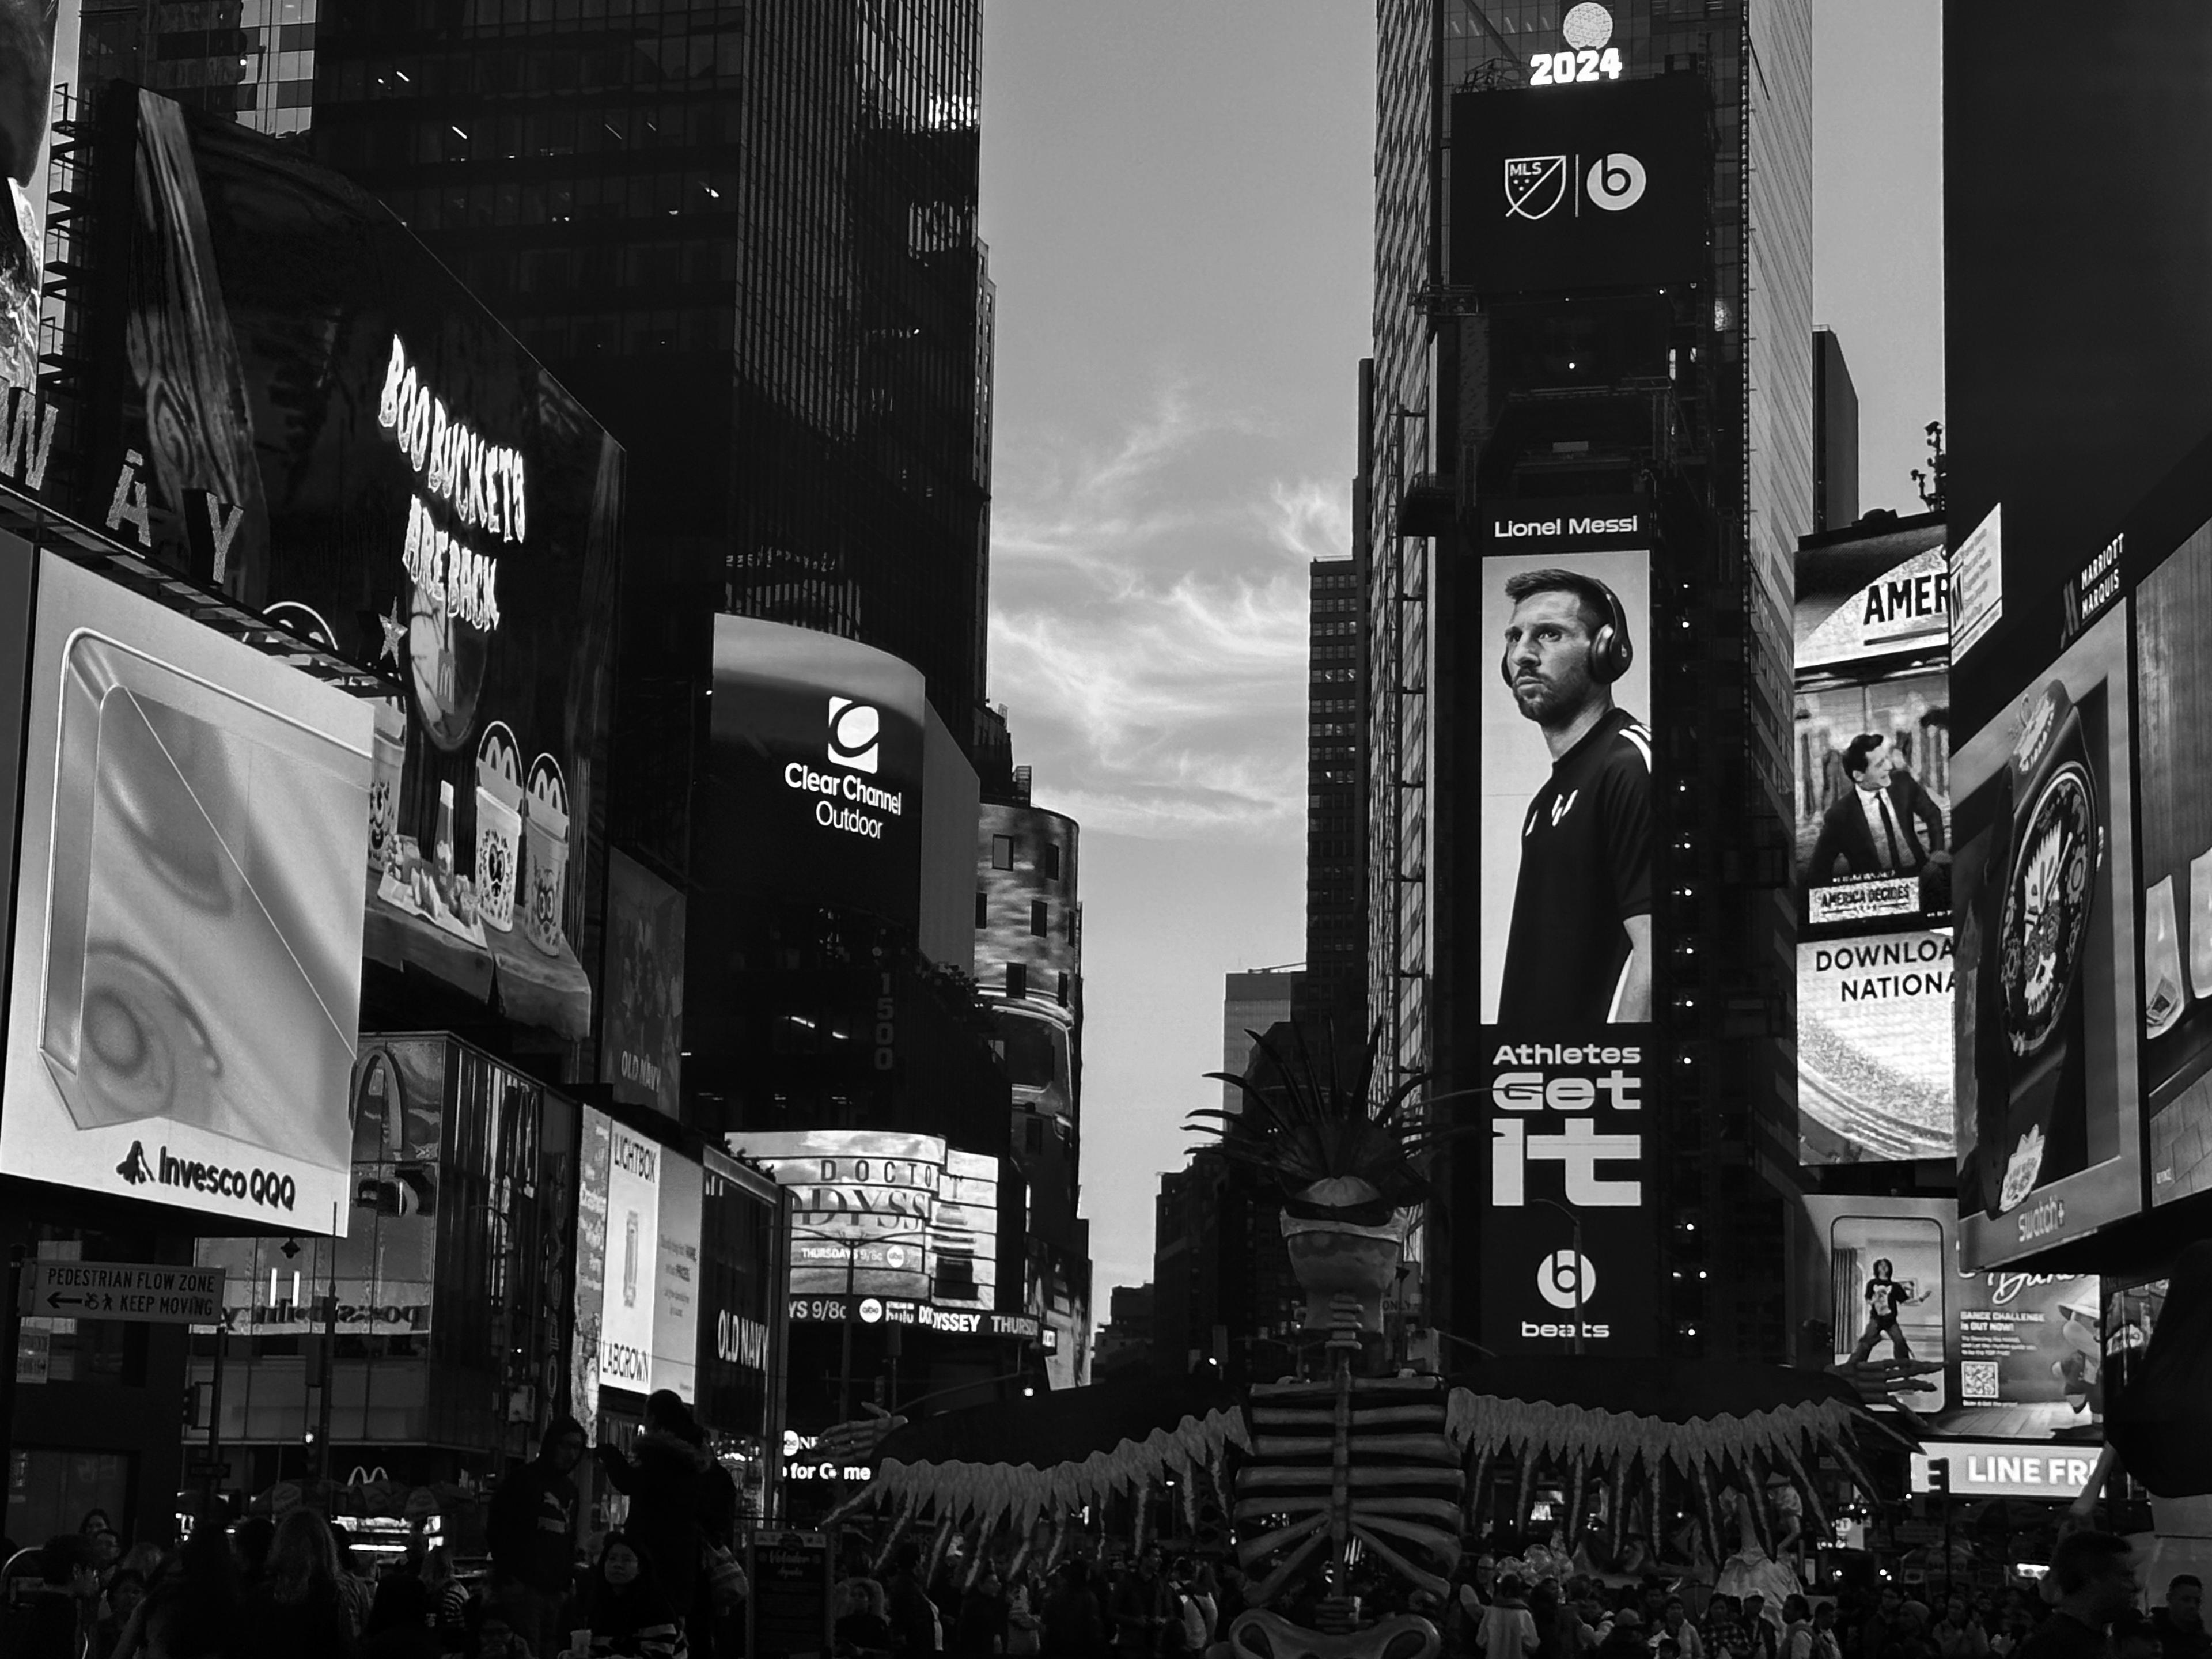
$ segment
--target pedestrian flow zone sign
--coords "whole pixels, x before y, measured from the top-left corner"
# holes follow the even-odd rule
[[[40,1260],[24,1263],[20,1311],[29,1316],[180,1324],[222,1324],[224,1273],[222,1269],[143,1264]]]

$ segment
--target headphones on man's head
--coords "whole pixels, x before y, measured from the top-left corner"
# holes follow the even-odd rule
[[[1634,651],[1624,610],[1619,597],[1609,586],[1598,579],[1577,573],[1577,580],[1601,596],[1608,619],[1601,624],[1593,638],[1589,659],[1591,679],[1601,684],[1610,684],[1623,678],[1633,663]],[[1501,656],[1500,674],[1510,689],[1514,682],[1510,648]],[[1563,587],[1559,590],[1583,593],[1581,588]]]

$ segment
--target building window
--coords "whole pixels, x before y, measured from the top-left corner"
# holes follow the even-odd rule
[[[975,927],[980,930],[988,925],[988,893],[980,888],[975,893]]]
[[[1006,965],[1005,983],[1006,994],[1011,1000],[1023,1000],[1027,996],[1026,965],[1019,963],[1011,963]]]
[[[1063,970],[1057,975],[1057,1000],[1060,1006],[1065,1007],[1068,1006],[1070,994],[1070,975]]]
[[[1041,900],[1033,900],[1030,904],[1030,931],[1032,935],[1042,938],[1047,936],[1048,925],[1047,903]]]
[[[1048,843],[1044,850],[1044,874],[1048,879],[1059,880],[1061,873],[1061,850],[1058,843]]]
[[[1012,871],[1014,867],[1014,843],[1012,836],[994,835],[992,838],[992,868],[1003,871]]]

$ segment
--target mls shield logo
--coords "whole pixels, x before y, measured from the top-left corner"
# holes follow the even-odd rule
[[[1504,163],[1504,183],[1509,217],[1542,220],[1559,206],[1565,198],[1568,157],[1557,155],[1506,158]]]

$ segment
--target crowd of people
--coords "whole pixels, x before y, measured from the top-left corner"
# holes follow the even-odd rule
[[[581,1426],[562,1419],[546,1433],[538,1456],[501,1483],[489,1513],[490,1572],[465,1584],[445,1551],[420,1540],[381,1572],[368,1572],[319,1513],[307,1509],[198,1528],[176,1549],[123,1548],[100,1512],[40,1550],[40,1582],[9,1648],[27,1659],[706,1659],[741,1653],[743,1578],[730,1553],[735,1498],[674,1395],[655,1396],[634,1450],[597,1452],[610,1484],[629,1496],[628,1516],[587,1559],[577,1548],[577,1467],[589,1453]],[[2109,1534],[2079,1531],[2061,1539],[2041,1589],[1913,1588],[1883,1582],[1832,1598],[1732,1596],[1653,1578],[1623,1587],[1584,1576],[1523,1577],[1526,1561],[1471,1553],[1440,1598],[1364,1562],[1334,1600],[1362,1620],[1406,1611],[1429,1616],[1442,1633],[1445,1659],[2212,1659],[2199,1580],[2179,1574],[2147,1617],[2128,1543]],[[840,1659],[1197,1659],[1224,1642],[1248,1588],[1233,1562],[1170,1556],[1157,1544],[1111,1563],[1075,1550],[1046,1574],[1026,1555],[976,1560],[903,1542],[878,1577],[864,1540],[854,1536],[834,1593],[835,1643]],[[1310,1584],[1276,1609],[1312,1628],[1325,1609]]]
[[[732,1636],[744,1585],[733,1553],[737,1492],[683,1402],[671,1392],[649,1400],[644,1430],[628,1453],[605,1445],[593,1453],[609,1485],[629,1498],[623,1524],[603,1534],[589,1559],[579,1553],[577,1468],[588,1451],[584,1429],[572,1419],[557,1419],[543,1437],[538,1456],[500,1483],[489,1512],[489,1571],[465,1581],[447,1550],[417,1534],[397,1558],[374,1571],[316,1510],[201,1523],[175,1548],[142,1545],[125,1553],[101,1511],[40,1547],[38,1583],[9,1625],[3,1659],[711,1659],[740,1650]]]

